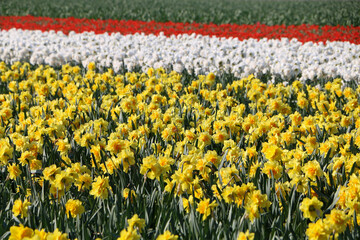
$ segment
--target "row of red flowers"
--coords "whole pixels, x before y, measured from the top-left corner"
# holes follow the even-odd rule
[[[274,39],[289,38],[295,38],[302,42],[306,42],[310,41],[314,42],[339,41],[346,41],[360,45],[360,27],[346,26],[335,26],[301,25],[296,26],[292,25],[288,26],[282,25],[268,26],[263,24],[247,25],[225,24],[218,25],[214,24],[184,23],[164,22],[166,23],[152,21],[148,22],[133,20],[103,20],[68,18],[55,18],[27,16],[0,16],[0,29],[7,30],[13,28],[18,28],[22,29],[48,31],[50,30],[61,31],[67,35],[71,30],[79,33],[88,31],[92,31],[98,34],[107,32],[108,33],[119,32],[124,35],[138,33],[153,34],[157,35],[162,32],[167,36],[182,34],[192,34],[192,33],[211,36],[224,37],[235,37],[241,40],[251,38],[259,39],[262,38]]]

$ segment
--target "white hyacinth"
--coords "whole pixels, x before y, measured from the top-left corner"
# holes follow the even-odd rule
[[[301,76],[300,80],[342,77],[345,81],[352,80],[360,80],[360,45],[352,44],[348,42],[336,42],[316,43],[308,42],[304,44],[295,39],[290,40],[285,38],[280,40],[268,39],[249,39],[240,41],[236,38],[222,38],[205,36],[193,34],[185,34],[171,37],[140,34],[128,35],[122,35],[118,33],[109,34],[96,34],[92,32],[87,32],[79,34],[72,32],[68,35],[54,31],[46,32],[15,29],[0,31],[0,60],[10,64],[16,61],[28,61],[32,64],[47,64],[55,67],[70,62],[86,66],[93,61],[101,68],[113,67],[117,73],[125,67],[130,71],[138,67],[145,71],[151,67],[162,67],[180,72],[185,71],[201,74],[224,71],[233,73],[237,78],[253,74],[257,75],[270,74],[286,80],[296,77]]]

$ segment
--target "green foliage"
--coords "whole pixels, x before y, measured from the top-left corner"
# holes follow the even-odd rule
[[[149,21],[155,20],[161,22],[171,21],[176,22],[189,22],[214,23],[218,24],[225,23],[248,24],[254,24],[258,22],[269,25],[277,25],[281,24],[290,25],[310,24],[325,25],[347,25],[360,26],[360,1],[329,1],[323,0],[317,1],[311,0],[295,1],[273,0],[225,0],[221,1],[213,0],[184,0],[180,1],[174,0],[105,0],[101,1],[91,0],[80,0],[76,1],[68,0],[59,1],[51,0],[46,1],[42,0],[34,0],[30,1],[22,0],[2,0],[0,6],[0,15],[27,15],[57,17],[63,18],[72,16],[79,18],[104,19],[127,19]]]

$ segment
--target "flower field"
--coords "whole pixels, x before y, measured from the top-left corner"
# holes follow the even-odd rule
[[[184,0],[182,15],[177,7],[162,16],[146,0],[143,7],[137,0],[127,6],[126,11],[115,7],[106,18],[102,9],[111,8],[107,1],[97,8],[95,3],[89,3],[95,10],[84,17],[83,9],[73,13],[73,2],[61,6],[52,1],[42,5],[34,0],[36,8],[26,8],[26,2],[17,5],[9,1],[1,6],[0,28],[0,239],[230,239],[360,239],[360,117],[360,22],[354,14],[360,5],[350,1],[323,3],[323,13],[329,13],[329,9],[343,7],[335,14],[309,18],[306,8],[316,15],[318,1],[262,1],[250,11],[251,2],[245,1],[242,7],[230,8],[220,4],[218,13],[195,11],[185,5],[192,1]],[[253,22],[252,11],[260,12],[270,4],[269,13],[277,7],[282,15]],[[290,19],[283,7],[302,5],[302,9]],[[232,11],[248,12],[250,17],[228,18]],[[156,3],[165,9],[168,4],[161,0]],[[141,11],[143,18],[133,16]],[[221,14],[215,22],[210,18]],[[215,4],[213,0],[203,4]],[[191,21],[190,16],[199,21]]]

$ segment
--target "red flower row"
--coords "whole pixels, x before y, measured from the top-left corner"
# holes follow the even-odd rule
[[[288,26],[282,25],[268,26],[263,24],[247,25],[225,24],[218,25],[214,24],[186,23],[180,23],[168,22],[164,23],[152,21],[148,22],[132,20],[103,20],[68,18],[55,18],[27,16],[0,16],[0,29],[7,30],[13,28],[47,31],[52,30],[61,31],[67,35],[71,30],[79,33],[87,31],[92,31],[98,34],[107,32],[108,33],[119,32],[124,35],[138,33],[153,34],[157,35],[163,32],[165,36],[184,34],[197,34],[229,38],[230,37],[238,38],[240,40],[251,38],[259,39],[262,38],[274,39],[289,38],[295,38],[302,42],[306,42],[310,41],[314,42],[339,41],[346,41],[360,45],[360,27],[346,26],[335,26],[301,25],[296,26],[292,25]]]

